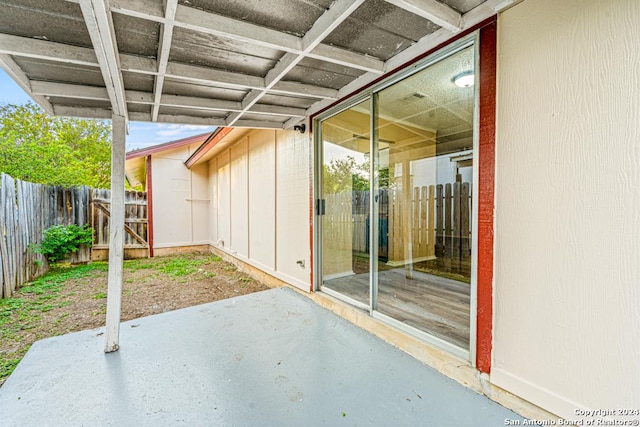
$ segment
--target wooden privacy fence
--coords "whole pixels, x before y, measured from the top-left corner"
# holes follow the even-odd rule
[[[82,226],[89,222],[94,229],[94,248],[101,249],[106,253],[109,243],[109,214],[110,190],[97,190],[84,186],[72,188],[36,184],[14,179],[9,175],[1,174],[0,182],[0,298],[8,298],[24,284],[45,273],[48,268],[45,258],[29,249],[29,245],[40,243],[45,229],[56,224],[66,225],[75,224]],[[140,256],[148,255],[147,197],[145,192],[127,191],[125,195],[125,249],[142,249]],[[75,253],[70,255],[68,259],[72,263],[86,262],[92,259],[92,250],[88,247],[82,247]]]
[[[389,247],[389,261],[418,260],[441,258],[463,261],[469,261],[471,253],[471,195],[469,183],[451,183],[418,187],[413,188],[413,192],[407,197],[397,190],[389,190],[389,229],[388,233]]]
[[[43,256],[35,253],[27,247],[32,243],[40,243],[43,231],[51,225],[62,224],[67,225],[72,224],[85,225],[88,221],[88,212],[89,198],[88,187],[67,188],[37,184],[14,179],[10,175],[2,174],[0,192],[0,281],[2,298],[10,297],[17,288],[43,274],[47,271],[47,264]],[[71,262],[81,262],[90,260],[90,248],[82,248],[70,257]]]
[[[147,192],[125,191],[125,222],[124,249],[148,249]],[[94,230],[94,238],[93,249],[109,249],[109,243],[110,197],[110,190],[93,189],[91,197],[91,210],[92,226]]]
[[[456,182],[444,184],[415,187],[407,195],[399,188],[385,189],[379,190],[378,199],[378,251],[379,257],[387,260],[392,264],[401,264],[411,259],[415,262],[436,258],[442,258],[465,262],[470,261],[471,249],[471,188],[469,183]],[[369,208],[370,198],[369,191],[353,191],[350,200],[344,195],[327,195],[327,215],[330,207],[340,207],[339,212],[332,212],[332,217],[340,217],[341,231],[352,237],[351,248],[358,252],[369,252]],[[350,225],[345,218],[345,213],[351,210]],[[337,233],[340,228],[336,223],[331,230]]]

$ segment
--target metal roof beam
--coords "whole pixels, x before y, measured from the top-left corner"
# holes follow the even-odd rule
[[[166,70],[168,65],[169,57],[173,34],[173,23],[178,5],[176,0],[165,0],[165,17],[166,21],[162,26],[158,49],[157,59],[157,74],[154,79],[154,104],[152,107],[152,121],[157,121],[162,94]]]
[[[462,28],[462,15],[447,5],[435,0],[386,0],[387,2],[424,18],[454,33],[459,32]]]
[[[89,32],[95,52],[109,96],[114,114],[118,116],[127,117],[127,108],[123,80],[120,70],[119,61],[119,57],[111,13],[109,9],[108,0],[80,0],[80,4],[87,28]]]

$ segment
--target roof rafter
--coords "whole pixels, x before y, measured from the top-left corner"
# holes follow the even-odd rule
[[[86,66],[96,67],[100,66],[93,50],[88,48],[0,33],[0,53],[18,56]],[[168,62],[165,77],[177,80],[196,83],[211,86],[243,90],[252,89],[265,89],[264,78],[172,62]],[[281,95],[289,95],[323,99],[336,99],[338,91],[334,89],[287,81],[280,81],[271,88],[268,92]],[[154,59],[125,54],[119,54],[120,66],[123,71],[154,76],[158,74],[158,68]]]
[[[41,81],[31,81],[32,93],[36,95],[89,100],[109,101],[108,91],[101,87]],[[240,102],[229,101],[197,97],[163,94],[156,105],[190,109],[217,111],[230,111],[239,112],[244,110]],[[273,105],[255,104],[248,113],[269,116],[304,117],[306,109]],[[154,93],[129,90],[125,90],[125,94],[127,103],[152,105],[156,104]]]
[[[305,49],[303,38],[257,25],[182,5],[178,5],[174,20],[169,20],[156,7],[145,0],[112,0],[112,11],[117,13],[157,22],[164,24],[171,23],[175,26],[253,44],[290,53],[301,54]],[[382,74],[384,63],[380,59],[328,45],[323,45],[317,52],[306,51],[307,55],[321,60],[369,72]]]
[[[424,37],[416,43],[385,62],[385,72],[390,72],[408,62],[414,58],[428,51],[445,42],[451,38],[451,32],[444,28],[442,28]],[[461,30],[465,30],[472,27],[492,15],[523,1],[524,0],[488,0],[473,9],[462,15],[462,25]],[[342,88],[338,92],[338,98],[344,98],[358,89],[369,84],[380,76],[372,73],[365,73]],[[332,104],[330,100],[324,100],[316,103],[307,110],[307,115],[312,115]],[[285,124],[285,128],[289,128],[298,122],[294,117]]]
[[[389,3],[429,20],[434,23],[452,32],[459,32],[462,28],[462,16],[461,14],[445,4],[441,3],[436,0],[385,0]]]
[[[242,112],[230,114],[227,120],[227,126],[233,126],[241,117],[245,113],[267,93],[266,91],[274,86],[310,52],[324,40],[330,33],[353,13],[365,0],[336,0],[332,5],[312,26],[302,39],[302,51],[295,54],[290,52],[283,55],[279,62],[268,72],[265,78],[265,90],[259,91],[253,90],[247,95],[243,101],[244,108]]]
[[[108,0],[80,0],[80,5],[92,42],[94,49],[103,77],[109,96],[114,114],[127,118],[127,108],[123,80],[120,69],[119,62],[118,48],[116,43],[112,17],[109,8]]]
[[[178,0],[164,0],[165,12],[165,17],[166,21],[162,26],[158,49],[157,60],[157,74],[154,79],[154,104],[152,107],[152,121],[156,121],[158,116],[164,83],[165,75],[168,64],[173,34],[173,21],[175,17],[178,4],[177,3]]]
[[[54,114],[54,109],[50,102],[44,97],[33,91],[31,83],[26,75],[14,60],[8,54],[0,54],[0,67],[10,76],[11,76],[16,83],[49,114]]]

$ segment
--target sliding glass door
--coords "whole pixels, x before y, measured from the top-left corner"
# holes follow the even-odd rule
[[[325,290],[333,290],[363,306],[370,305],[370,290],[369,281],[370,261],[368,244],[369,196],[370,187],[369,170],[370,135],[369,99],[345,110],[322,122],[322,160],[320,198],[319,206],[321,222],[322,244],[322,285]]]
[[[468,355],[470,341],[473,259],[472,254],[475,139],[475,48],[472,38],[435,60],[372,87],[359,103],[319,119],[318,153],[322,160],[319,176],[319,216],[322,290],[369,311],[372,315],[462,355]]]

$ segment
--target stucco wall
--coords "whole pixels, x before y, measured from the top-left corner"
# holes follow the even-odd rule
[[[186,246],[208,242],[208,238],[210,199],[208,193],[208,164],[200,165],[190,170],[185,167],[184,162],[198,145],[193,145],[169,150],[152,155],[154,243],[155,248],[179,246]]]
[[[494,331],[492,382],[565,418],[576,419],[575,408],[604,409],[637,408],[640,399],[640,4],[637,0],[526,0],[499,16],[497,124]]]
[[[210,223],[210,238],[213,245],[285,281],[308,291],[310,287],[309,201],[310,181],[309,136],[289,131],[253,130],[233,143],[209,162],[209,177],[210,193],[213,199]],[[303,268],[296,261],[304,261]]]

